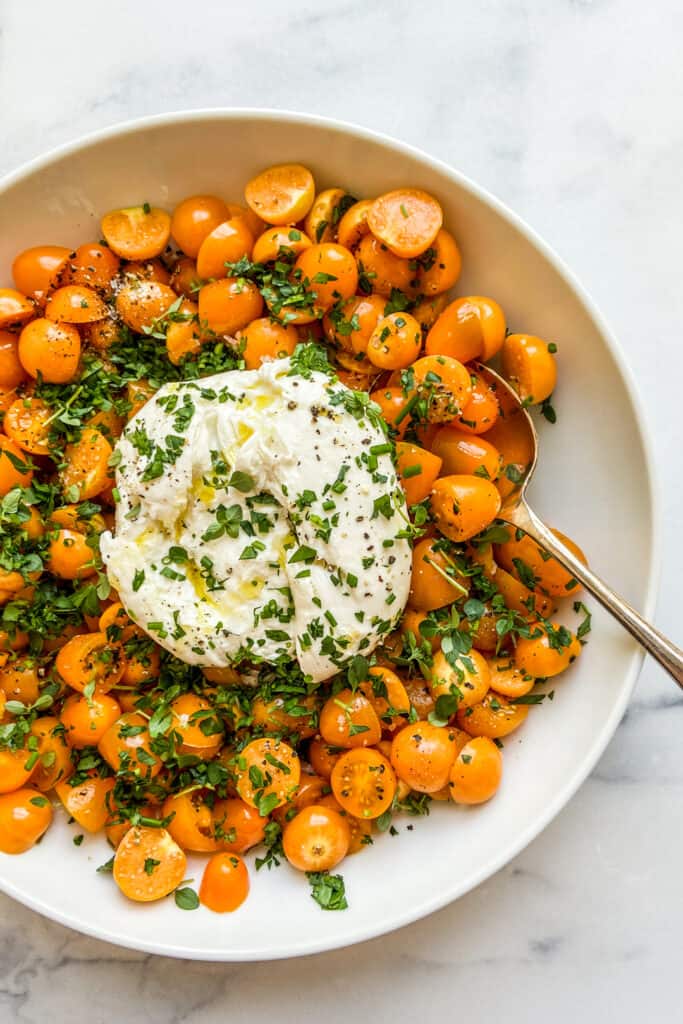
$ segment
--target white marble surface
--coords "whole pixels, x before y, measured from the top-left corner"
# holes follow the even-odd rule
[[[683,496],[680,469],[683,294],[681,286],[683,45],[683,10],[675,0],[641,4],[626,0],[436,0],[420,5],[411,0],[299,0],[206,1],[194,6],[174,0],[102,4],[72,0],[66,5],[26,0],[0,0],[1,173],[63,140],[122,119],[164,110],[217,105],[270,106],[313,111],[359,122],[408,140],[456,165],[509,203],[558,249],[596,298],[623,344],[645,400],[663,487],[664,564],[658,624],[682,640],[679,517]],[[133,1024],[308,1020],[320,1013],[331,1024],[361,1012],[382,1020],[466,1018],[474,1024],[498,1017],[510,1024],[599,1020],[608,1012],[625,1023],[679,1020],[683,768],[681,754],[683,699],[661,671],[647,663],[627,716],[596,771],[562,815],[513,864],[457,904],[398,933],[351,949],[295,962],[237,966],[187,964],[131,953],[78,936],[0,897],[0,1022],[88,1020],[93,1024],[117,1019]]]

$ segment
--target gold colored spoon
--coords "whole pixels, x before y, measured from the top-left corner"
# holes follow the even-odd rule
[[[633,607],[616,593],[599,577],[578,559],[575,555],[532,510],[526,499],[527,488],[536,467],[538,455],[538,437],[533,421],[514,390],[499,374],[485,364],[476,364],[476,371],[496,393],[506,424],[516,435],[521,449],[530,452],[528,467],[518,483],[511,483],[509,491],[504,496],[498,518],[526,533],[555,558],[580,582],[663,667],[683,689],[683,651],[646,621]]]

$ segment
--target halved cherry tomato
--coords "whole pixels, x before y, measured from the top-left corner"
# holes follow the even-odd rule
[[[61,473],[62,486],[67,495],[74,487],[78,493],[78,500],[87,500],[101,493],[107,486],[111,478],[109,463],[113,450],[111,445],[99,430],[87,427],[82,433],[79,440],[67,446],[64,457],[65,465]]]
[[[321,701],[314,695],[304,697],[295,696],[288,698],[274,697],[267,701],[261,695],[253,700],[251,707],[251,716],[255,726],[261,726],[267,732],[285,732],[296,733],[302,740],[315,735],[317,729],[318,709]]]
[[[237,757],[237,789],[240,796],[246,803],[258,809],[263,815],[265,806],[272,809],[290,799],[299,785],[301,770],[299,757],[291,746],[280,739],[267,737],[250,741]]]
[[[422,190],[405,188],[394,190],[379,197],[373,202],[368,213],[368,226],[375,237],[399,257],[413,259],[426,251],[435,240],[443,222],[443,213],[440,205],[435,198]]]
[[[468,296],[457,299],[446,308],[436,322],[429,333],[425,345],[425,351],[429,354],[439,354],[451,356],[465,363],[478,358],[485,362],[489,360],[499,351],[505,338],[506,328],[505,318],[501,308],[493,299],[480,296]]]
[[[0,434],[0,496],[3,496],[15,487],[27,487],[31,480],[33,475],[32,467],[25,454],[13,441]]]
[[[234,912],[246,899],[249,892],[249,875],[245,862],[235,853],[217,853],[210,858],[204,870],[199,891],[200,902],[209,909],[217,913]]]
[[[538,626],[540,636],[522,637],[518,639],[514,654],[514,662],[520,670],[529,675],[539,678],[552,677],[566,670],[579,655],[582,649],[580,642],[566,627],[560,627],[557,623],[549,623]]]
[[[151,742],[147,719],[137,712],[123,714],[102,734],[97,745],[101,755],[116,772],[134,772],[145,778],[154,778],[161,769],[161,761],[150,749]]]
[[[289,863],[299,870],[309,872],[328,871],[335,867],[347,854],[350,843],[350,828],[345,818],[334,809],[315,803],[303,809],[286,826],[283,833],[283,849]]]
[[[496,394],[492,388],[479,376],[471,373],[472,391],[471,397],[465,405],[458,420],[458,426],[460,430],[467,433],[479,435],[488,431],[495,425],[498,420],[500,410]],[[496,443],[493,438],[487,438],[491,442]]]
[[[247,183],[245,190],[245,198],[252,211],[265,222],[276,225],[294,224],[304,219],[313,204],[315,193],[314,178],[308,169],[298,164],[285,164],[269,167]]]
[[[396,790],[396,777],[389,760],[376,750],[359,748],[347,751],[338,760],[332,772],[331,783],[335,798],[346,812],[360,819],[374,819],[379,817],[391,806]]]
[[[31,733],[38,739],[38,761],[37,766],[31,777],[31,785],[46,793],[55,786],[58,782],[67,780],[73,773],[74,769],[69,748],[64,738],[64,729],[59,719],[53,716],[41,716],[34,721],[31,726]]]
[[[108,314],[107,306],[93,289],[78,285],[68,285],[58,289],[52,293],[46,305],[45,312],[46,318],[57,323],[74,324],[86,324],[104,319]]]
[[[435,455],[440,457],[443,463],[443,475],[475,475],[494,482],[499,476],[502,466],[502,458],[496,448],[485,438],[462,431],[458,426],[447,424],[440,428],[432,443],[432,449]]]
[[[429,671],[432,694],[437,697],[444,695],[457,695],[459,708],[471,706],[481,701],[489,690],[490,684],[490,671],[485,658],[475,649],[458,656],[452,654],[449,660],[441,650],[436,653]]]
[[[425,537],[418,541],[413,547],[413,563],[410,592],[408,602],[411,608],[421,611],[429,611],[451,603],[467,593],[467,579],[458,572],[457,564],[438,546],[438,541],[433,538]]]
[[[529,705],[518,705],[511,703],[503,696],[490,691],[480,703],[459,709],[456,715],[458,727],[473,737],[482,736],[493,738],[501,738],[511,733],[521,726],[526,719],[529,709]]]
[[[60,285],[78,285],[97,290],[108,291],[112,280],[119,271],[120,262],[117,256],[106,246],[96,243],[85,243],[77,248],[62,264],[59,270],[58,279]]]
[[[419,355],[422,345],[422,333],[419,323],[409,313],[392,313],[379,320],[368,342],[367,352],[368,359],[380,369],[389,370],[403,369],[411,365]]]
[[[199,290],[198,302],[200,326],[221,335],[234,335],[260,316],[263,308],[263,299],[256,286],[251,282],[231,277],[206,284]]]
[[[148,902],[163,898],[176,889],[185,876],[187,863],[185,854],[173,840],[166,829],[135,826],[128,830],[118,846],[114,859],[113,874],[114,880],[124,895],[133,901]]]
[[[111,211],[103,217],[101,224],[102,233],[112,251],[122,258],[130,260],[146,260],[160,255],[168,243],[171,227],[171,218],[166,211],[146,205]]]
[[[206,802],[206,790],[193,790],[186,793],[179,793],[167,797],[162,807],[162,815],[164,819],[170,819],[167,828],[174,841],[185,851],[202,853],[213,852],[219,849],[219,841],[216,834],[216,818],[213,807]]]
[[[0,748],[0,794],[10,793],[25,785],[36,771],[38,767],[38,754],[26,748]]]
[[[361,281],[367,282],[364,290],[375,292],[389,299],[394,288],[405,293],[410,291],[414,275],[410,261],[396,255],[373,235],[368,233],[362,237],[356,251]]]
[[[423,253],[418,273],[419,291],[426,296],[432,296],[444,293],[453,287],[460,275],[462,260],[456,241],[448,231],[441,229],[429,248]]]
[[[0,288],[0,328],[12,328],[23,324],[35,315],[36,307],[32,301],[19,291],[8,288]]]
[[[533,589],[538,588],[546,594],[558,597],[576,593],[580,588],[577,580],[527,534],[522,534],[518,538],[515,533],[509,541],[494,547],[496,560],[513,575],[527,584],[527,578],[532,577],[534,581]],[[566,545],[580,561],[587,565],[586,557],[580,548],[569,538],[554,528],[553,533]]]
[[[449,784],[450,797],[456,802],[469,805],[483,803],[490,799],[497,791],[501,783],[503,765],[501,752],[491,738],[483,736],[471,739],[460,751],[450,771]]]
[[[99,693],[87,698],[79,694],[74,694],[67,699],[60,714],[60,719],[64,728],[64,736],[70,747],[79,748],[96,745],[105,733],[120,718],[121,710],[119,703],[108,694]]]
[[[321,735],[328,744],[339,747],[348,748],[373,746],[381,739],[381,725],[378,715],[369,700],[359,692],[354,693],[349,689],[343,689],[328,699],[322,708],[319,727]]]
[[[223,744],[224,733],[209,701],[192,693],[185,693],[171,701],[170,708],[173,718],[171,728],[182,738],[177,749],[184,754],[192,754],[204,760],[211,760]]]
[[[435,793],[447,784],[450,770],[457,753],[454,731],[450,728],[432,725],[424,721],[407,726],[395,735],[392,741],[391,763],[397,776],[418,792]]]
[[[106,693],[120,681],[125,667],[125,658],[122,646],[108,640],[106,633],[96,632],[73,636],[59,651],[54,665],[63,681],[81,694],[89,684],[95,683],[95,693]]]
[[[462,542],[478,534],[493,522],[499,512],[501,503],[500,495],[494,484],[487,480],[473,475],[456,475],[441,477],[435,482],[430,499],[432,513],[439,531],[455,542]]]
[[[356,293],[358,282],[358,272],[356,262],[351,253],[344,247],[333,243],[313,244],[298,255],[294,269],[294,276],[301,280],[308,292],[315,296],[314,307],[320,316],[336,303],[348,299]]]
[[[227,204],[218,197],[210,195],[196,195],[182,200],[174,209],[170,227],[171,233],[181,250],[189,257],[195,259],[204,240],[212,231],[231,216]]]
[[[116,781],[110,777],[104,778],[93,776],[73,786],[67,781],[61,781],[55,785],[55,791],[70,817],[74,818],[80,827],[91,833],[99,832],[104,826],[111,812],[112,792]]]
[[[26,379],[27,373],[19,357],[17,335],[9,331],[0,330],[0,387],[11,391]]]
[[[53,815],[52,807],[48,798],[32,789],[24,788],[0,796],[0,852],[7,854],[20,854],[31,848],[47,830],[51,823]]]
[[[456,359],[441,355],[433,356],[428,355],[418,359],[411,367],[416,395],[426,402],[427,410],[426,417],[431,423],[444,423],[461,414],[472,394],[472,386],[469,372],[465,366]]]
[[[310,238],[297,227],[269,227],[254,241],[252,256],[254,262],[264,263],[276,261],[280,256],[293,254],[298,255],[313,244]]]
[[[192,301],[184,299],[172,315],[166,331],[166,347],[168,356],[173,365],[178,365],[185,357],[198,353],[201,348],[203,338],[198,319],[198,306]]]
[[[136,333],[143,333],[153,328],[155,322],[163,318],[171,306],[178,301],[178,297],[170,287],[153,280],[133,280],[120,289],[116,297],[116,308],[120,317],[127,326]]]
[[[374,200],[361,200],[350,207],[340,218],[337,228],[337,242],[351,250],[359,244],[364,235],[369,233],[367,217]]]
[[[336,242],[337,224],[345,205],[354,200],[341,188],[331,188],[325,190],[317,195],[310,210],[305,219],[304,226],[308,236],[317,243]]]
[[[434,454],[418,446],[404,442],[398,442],[396,447],[398,475],[406,496],[406,501],[408,505],[416,504],[424,500],[430,493],[433,485],[442,468],[442,460],[438,452]]]
[[[400,439],[404,436],[410,422],[409,400],[400,387],[386,387],[371,392],[370,398],[379,406],[384,419]]]
[[[378,665],[369,669],[368,678],[359,684],[359,690],[372,705],[385,731],[392,732],[404,725],[410,712],[410,701],[403,682],[395,672],[385,666]]]
[[[197,257],[197,271],[201,279],[216,279],[228,277],[228,270],[226,264],[238,262],[242,257],[250,256],[254,245],[254,238],[243,218],[237,217],[223,222],[213,229],[202,242]]]
[[[253,321],[239,333],[239,340],[243,346],[242,355],[245,362],[246,369],[251,370],[259,368],[265,359],[274,359],[290,356],[300,341],[296,327],[280,324],[266,317],[257,319]]]
[[[557,368],[554,355],[547,342],[535,336],[519,334],[507,335],[503,343],[501,353],[501,363],[503,375],[510,381],[522,400],[529,404],[538,404],[550,397],[556,385],[557,379]]]
[[[24,295],[43,300],[46,294],[57,278],[60,270],[65,264],[70,254],[70,250],[66,247],[54,245],[43,245],[31,247],[21,252],[16,256],[12,265],[12,275],[17,289]]]
[[[312,767],[316,773],[326,779],[329,779],[335,764],[343,751],[341,747],[328,743],[319,736],[311,740],[308,751],[308,758]]]
[[[491,689],[509,699],[515,699],[524,696],[532,690],[536,680],[516,666],[513,655],[505,654],[489,660],[490,684]]]

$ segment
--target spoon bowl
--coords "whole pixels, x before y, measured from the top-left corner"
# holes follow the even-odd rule
[[[475,363],[476,372],[496,394],[500,410],[500,425],[495,425],[487,434],[495,445],[499,434],[513,435],[515,441],[512,453],[506,452],[504,435],[501,444],[501,453],[507,470],[514,468],[499,484],[501,503],[498,518],[508,524],[524,531],[576,578],[665,669],[679,686],[683,689],[683,651],[657,630],[576,556],[572,550],[557,536],[531,508],[526,499],[526,492],[538,462],[538,436],[532,417],[510,383],[488,365]],[[519,461],[520,450],[526,457]]]

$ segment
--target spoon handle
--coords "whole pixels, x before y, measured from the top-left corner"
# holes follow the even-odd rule
[[[522,529],[558,560],[625,628],[663,667],[683,689],[683,651],[646,621],[632,606],[617,594],[599,577],[573,554],[523,501],[513,509],[506,510],[505,521]]]

